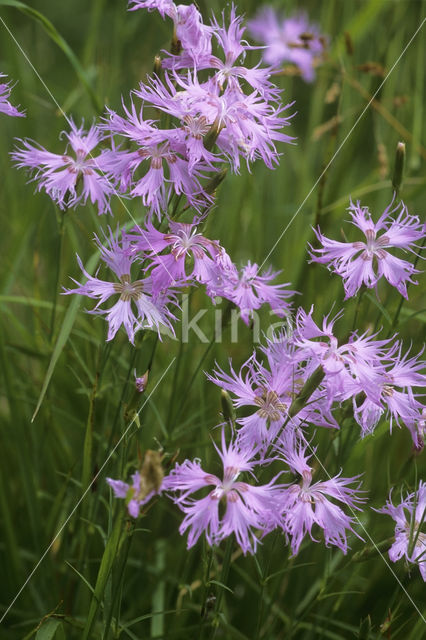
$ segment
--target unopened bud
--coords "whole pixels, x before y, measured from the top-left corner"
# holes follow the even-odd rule
[[[156,55],[154,59],[153,72],[158,76],[160,75],[162,68],[162,60],[160,56],[158,55]]]
[[[135,378],[134,389],[129,402],[124,405],[124,418],[126,422],[135,422],[139,429],[140,423],[138,411],[138,407],[140,402],[140,394],[144,392],[148,384],[149,370],[147,370],[143,375],[138,377],[135,370],[134,372]]]
[[[149,370],[147,370],[141,377],[137,377],[135,371],[135,385],[136,389],[139,393],[143,393],[147,387],[149,375]]]
[[[230,396],[226,390],[222,389],[221,392],[221,397],[222,413],[224,418],[229,422],[234,423],[236,417],[235,413],[235,409],[231,400]]]
[[[397,197],[401,189],[403,180],[404,164],[405,164],[406,148],[405,143],[401,142],[398,142],[396,151],[394,171],[392,179],[392,185]]]

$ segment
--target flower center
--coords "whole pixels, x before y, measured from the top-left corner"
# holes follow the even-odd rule
[[[143,282],[139,280],[132,282],[130,280],[130,275],[126,274],[120,277],[120,283],[114,283],[114,292],[120,294],[120,300],[125,301],[134,300],[138,300],[141,296],[143,292]]]
[[[272,421],[276,421],[280,420],[282,416],[287,409],[287,405],[281,402],[276,392],[271,390],[268,391],[264,390],[263,395],[255,397],[254,402],[259,408],[257,414],[264,419],[269,419]]]
[[[387,253],[381,248],[389,244],[389,240],[388,236],[384,235],[376,239],[376,232],[372,229],[367,229],[365,232],[367,242],[366,243],[358,241],[353,243],[354,248],[363,250],[361,257],[364,260],[372,260],[374,256],[379,260],[385,258]]]

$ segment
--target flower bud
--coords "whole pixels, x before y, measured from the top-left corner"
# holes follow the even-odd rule
[[[396,194],[397,198],[402,185],[406,151],[405,143],[401,142],[398,142],[396,151],[394,171],[392,179],[392,185]]]
[[[149,370],[147,370],[141,377],[137,377],[135,371],[135,385],[136,389],[139,393],[143,393],[145,390],[148,383],[149,374]]]

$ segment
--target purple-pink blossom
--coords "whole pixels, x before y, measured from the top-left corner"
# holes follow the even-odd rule
[[[185,515],[179,530],[182,535],[188,530],[188,548],[192,547],[203,533],[209,545],[218,544],[224,539],[233,534],[244,553],[255,553],[259,541],[256,532],[265,530],[269,528],[279,489],[278,485],[274,484],[276,477],[265,485],[253,484],[255,480],[252,470],[256,463],[254,459],[254,451],[247,448],[242,449],[233,441],[226,445],[223,431],[221,448],[214,445],[221,459],[223,470],[220,477],[204,471],[199,461],[186,460],[181,464],[177,464],[165,479],[166,490],[174,495],[174,501]],[[240,479],[242,472],[251,477],[252,483]],[[196,495],[201,489],[208,489],[209,493],[203,497]],[[219,508],[222,502],[224,508],[222,513]]]
[[[83,285],[74,280],[78,288],[65,291],[66,294],[77,294],[87,296],[98,301],[94,308],[90,313],[103,315],[109,324],[107,340],[112,340],[122,324],[132,345],[136,331],[143,328],[156,329],[161,339],[160,329],[165,329],[173,332],[171,321],[174,317],[167,305],[176,304],[175,294],[170,290],[156,291],[149,276],[143,277],[143,273],[138,273],[139,277],[132,277],[131,272],[133,264],[136,271],[140,270],[140,257],[136,256],[132,250],[129,240],[124,235],[121,241],[111,231],[105,245],[95,235],[95,241],[100,253],[101,260],[105,263],[116,276],[115,281],[106,281],[90,275],[85,269],[79,257],[78,263],[87,280]],[[103,309],[99,306],[111,299],[118,298],[110,308]]]
[[[144,118],[143,107],[138,111],[132,100],[130,110],[123,105],[125,117],[121,117],[113,111],[109,111],[109,117],[103,128],[116,136],[122,136],[133,144],[134,149],[126,150],[113,143],[112,148],[105,151],[102,157],[106,173],[119,187],[124,194],[128,189],[131,197],[141,197],[144,205],[160,219],[167,209],[172,194],[184,195],[192,207],[198,208],[211,202],[211,197],[204,191],[200,181],[204,171],[209,170],[209,165],[201,159],[195,164],[190,162],[186,152],[186,144],[175,133],[174,129],[160,129],[154,121]]]
[[[176,55],[170,55],[171,61],[171,66],[177,68],[198,66],[200,60],[207,58],[211,55],[211,37],[212,29],[203,23],[202,17],[199,11],[194,4],[186,5],[181,4],[177,5],[171,0],[129,0],[129,10],[147,9],[149,11],[158,10],[163,19],[167,16],[172,19],[174,26],[173,43],[175,47],[184,50]]]
[[[136,227],[128,237],[132,242],[136,251],[141,251],[150,255],[151,265],[151,276],[156,288],[165,289],[175,282],[185,281],[189,282],[193,280],[204,283],[209,281],[211,272],[215,268],[214,259],[220,250],[219,243],[205,237],[197,231],[196,223],[182,223],[170,221],[168,233],[159,232],[151,223],[147,223],[146,228]]]
[[[249,262],[239,271],[223,249],[215,258],[216,265],[207,284],[207,293],[213,298],[219,296],[233,302],[240,310],[242,320],[247,324],[253,316],[253,312],[267,303],[273,312],[280,317],[285,317],[291,308],[288,299],[294,295],[294,291],[287,289],[288,283],[270,284],[280,272],[275,272],[270,268],[263,272],[259,272],[258,264]]]
[[[17,107],[13,106],[9,101],[9,99],[12,89],[10,82],[0,82],[0,112],[10,116],[21,117],[25,117],[25,113],[20,111]],[[0,78],[7,78],[6,74],[0,73]]]
[[[98,208],[98,214],[111,213],[110,198],[114,191],[113,186],[104,174],[105,167],[102,153],[94,157],[93,152],[104,137],[96,125],[92,125],[88,131],[84,130],[83,125],[79,128],[70,120],[70,132],[62,132],[68,142],[62,154],[50,152],[40,145],[30,140],[19,140],[22,146],[10,154],[18,167],[28,169],[34,172],[33,180],[37,182],[37,191],[44,190],[61,209],[67,208],[86,203],[88,199]]]
[[[411,263],[392,254],[386,249],[395,248],[414,253],[418,247],[414,244],[426,236],[426,225],[416,216],[409,215],[405,205],[402,201],[393,208],[393,202],[389,204],[375,224],[368,209],[358,201],[355,205],[351,200],[349,211],[352,218],[351,223],[365,235],[365,241],[343,242],[330,239],[323,235],[319,229],[314,231],[321,246],[317,248],[311,247],[311,261],[327,264],[328,269],[342,277],[347,299],[355,295],[363,284],[369,288],[375,288],[382,276],[407,299],[407,283],[418,284],[410,277],[419,272]]]
[[[395,522],[395,540],[389,550],[389,557],[392,562],[396,562],[403,557],[409,563],[418,565],[422,578],[426,583],[426,484],[420,480],[417,491],[407,494],[398,505],[394,506],[390,494],[389,499],[384,507],[377,509],[378,512],[386,514],[392,517]]]
[[[286,62],[292,63],[299,69],[303,79],[307,82],[312,82],[315,77],[315,66],[322,58],[327,44],[326,39],[321,33],[319,28],[316,24],[310,23],[307,14],[302,12],[286,18],[271,7],[262,7],[255,16],[248,24],[249,31],[256,40],[264,45],[263,60],[275,68]]]
[[[326,545],[336,545],[345,555],[348,549],[347,534],[351,532],[360,537],[353,529],[354,519],[345,513],[342,506],[350,507],[351,511],[361,509],[358,505],[364,501],[359,488],[359,483],[354,487],[349,486],[358,480],[359,476],[348,478],[342,478],[339,474],[327,480],[312,483],[313,469],[307,462],[311,456],[306,453],[307,443],[290,432],[286,431],[281,439],[281,446],[276,448],[281,452],[282,458],[290,468],[292,472],[298,475],[300,480],[290,485],[282,491],[280,498],[280,505],[282,521],[281,525],[286,535],[290,539],[293,556],[297,554],[304,537],[308,534],[313,541],[317,542],[314,536],[313,529],[315,524],[322,529]]]

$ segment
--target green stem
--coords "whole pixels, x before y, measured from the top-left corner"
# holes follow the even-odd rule
[[[205,569],[204,574],[204,588],[203,599],[201,607],[201,618],[199,632],[199,636],[200,640],[203,636],[203,633],[206,621],[207,621],[209,612],[208,609],[208,603],[209,587],[210,575],[213,558],[213,551],[212,547],[207,547],[207,543],[204,541],[203,557]]]
[[[209,344],[203,354],[197,366],[183,395],[183,399],[177,412],[175,418],[175,423],[179,419],[186,405],[186,403],[189,398],[189,392],[200,369],[203,363],[214,343],[215,335],[213,335]]]
[[[99,608],[102,602],[109,575],[115,562],[122,539],[123,529],[123,524],[125,509],[120,507],[120,511],[117,517],[112,531],[106,545],[104,553],[101,560],[95,587],[81,640],[89,640],[95,623]]]
[[[229,536],[227,540],[225,550],[220,577],[220,582],[222,585],[226,585],[228,578],[231,562],[232,549],[234,540],[233,541],[233,536]],[[212,630],[211,639],[213,640],[217,630],[218,622],[218,617],[220,613],[222,600],[224,591],[224,587],[217,585],[216,597],[216,601],[214,611],[215,614],[214,619],[215,623]]]
[[[402,296],[401,296],[395,315],[390,329],[387,337],[389,337],[396,328],[401,310],[404,303],[406,299]],[[419,259],[419,255],[421,251],[424,247],[426,239],[426,237],[424,237],[422,242],[419,248],[419,253],[417,254],[412,267],[416,268]],[[410,283],[407,283],[407,291],[408,289]]]
[[[103,640],[109,640],[111,624],[115,607],[115,603],[117,602],[116,608],[117,606],[116,624],[117,630],[119,623],[119,613],[121,600],[121,596],[125,572],[128,556],[133,538],[133,534],[135,526],[135,522],[132,522],[127,533],[127,537],[125,542],[123,551],[120,556],[119,566],[117,570],[116,585],[111,600],[111,604],[106,616],[103,636]]]
[[[56,313],[58,293],[58,287],[60,276],[62,253],[63,242],[64,232],[64,226],[66,211],[59,211],[58,242],[57,257],[55,279],[53,302],[50,324],[50,341],[52,342],[54,334],[54,328]]]
[[[354,332],[356,328],[357,324],[358,317],[362,299],[365,289],[364,285],[361,289],[361,291],[357,297],[356,305],[352,326],[352,332]]]

